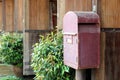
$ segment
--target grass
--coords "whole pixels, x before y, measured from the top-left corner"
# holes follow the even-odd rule
[[[0,77],[0,80],[23,80],[25,79],[19,78],[15,76],[9,75],[11,76],[6,76]]]

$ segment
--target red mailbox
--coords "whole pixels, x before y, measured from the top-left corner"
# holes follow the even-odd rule
[[[75,12],[69,11],[71,12],[66,13],[63,20],[63,26],[64,42],[64,64],[69,66],[75,69],[83,69],[94,68],[98,68],[100,63],[100,27],[99,22],[100,24],[99,17],[96,13],[92,12]]]

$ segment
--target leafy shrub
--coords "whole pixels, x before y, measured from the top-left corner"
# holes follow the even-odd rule
[[[0,77],[0,80],[24,80],[21,78],[19,78],[15,76],[3,76],[5,77]]]
[[[34,71],[36,75],[36,79],[38,79],[39,80],[41,76],[43,79],[44,80],[74,80],[74,70],[63,64],[63,47],[62,34],[60,33],[54,34],[52,33],[46,36],[47,37],[41,36],[40,38],[40,42],[35,44],[34,47],[34,49],[32,55],[32,62],[31,66],[32,66]]]
[[[22,34],[14,33],[2,33],[0,36],[0,55],[2,59],[2,62],[5,63],[15,65],[19,67],[22,67],[23,65],[23,39]]]

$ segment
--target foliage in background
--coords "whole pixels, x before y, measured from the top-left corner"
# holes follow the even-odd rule
[[[0,77],[0,80],[24,80],[21,78],[19,78],[15,76],[3,76],[5,77]]]
[[[34,49],[32,55],[32,62],[31,66],[32,66],[34,71],[36,75],[36,80],[39,80],[41,76],[43,79],[44,80],[74,80],[74,70],[70,68],[69,67],[64,65],[63,60],[63,39],[62,39],[63,37],[61,32],[60,32],[56,34],[52,33],[46,36],[47,37],[41,36],[40,41],[40,42],[35,44],[34,47]]]
[[[23,65],[23,39],[22,34],[16,33],[1,33],[0,36],[0,58],[2,58],[1,62],[2,61],[4,63],[15,65],[19,67],[22,67]]]

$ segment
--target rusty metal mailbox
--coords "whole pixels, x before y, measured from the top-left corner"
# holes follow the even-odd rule
[[[69,11],[69,12],[65,14],[63,21],[63,26],[64,42],[64,64],[69,66],[75,69],[83,69],[94,68],[98,68],[100,63],[100,32],[99,17],[96,13],[92,12],[75,12]]]

